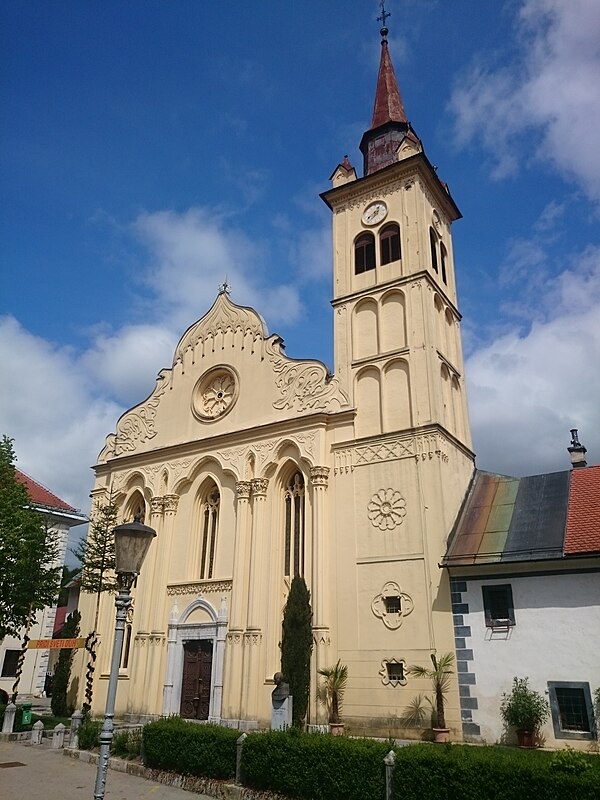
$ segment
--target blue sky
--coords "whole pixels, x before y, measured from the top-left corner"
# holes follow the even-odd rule
[[[380,49],[377,0],[209,3],[202,0],[66,0],[45,3],[3,0],[0,46],[3,116],[0,153],[2,176],[0,355],[5,381],[0,397],[0,431],[14,437],[19,467],[86,512],[92,480],[90,468],[122,410],[146,398],[184,330],[208,310],[226,273],[236,302],[253,305],[286,341],[288,355],[332,361],[330,215],[318,195],[344,154],[360,169],[359,140],[370,121]],[[578,427],[591,463],[600,461],[600,236],[600,4],[594,0],[509,0],[503,3],[468,0],[388,0],[390,47],[408,116],[464,215],[453,227],[471,417],[478,467],[501,472],[527,474],[568,467],[569,427]]]

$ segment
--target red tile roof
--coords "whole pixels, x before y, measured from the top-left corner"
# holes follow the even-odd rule
[[[45,487],[28,476],[19,470],[15,468],[15,475],[18,481],[24,485],[32,502],[37,505],[47,508],[76,513],[78,510],[68,504]]]
[[[600,552],[600,465],[572,469],[564,549],[565,555],[571,555]]]

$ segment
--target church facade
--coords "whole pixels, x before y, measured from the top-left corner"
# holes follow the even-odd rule
[[[237,305],[223,285],[211,309],[185,332],[175,351],[172,366],[161,371],[151,397],[123,414],[98,458],[93,502],[116,501],[123,521],[140,512],[157,533],[134,590],[134,610],[127,627],[116,712],[138,718],[174,713],[248,729],[269,724],[273,674],[279,670],[282,616],[291,581],[297,573],[304,577],[311,593],[314,641],[311,692],[307,723],[322,724],[326,714],[316,701],[317,669],[343,661],[350,675],[342,715],[352,731],[386,735],[399,733],[402,712],[416,694],[429,689],[428,683],[406,676],[409,664],[430,665],[430,655],[454,651],[450,579],[440,563],[474,471],[465,390],[451,230],[460,213],[406,117],[390,57],[384,28],[372,124],[360,143],[365,172],[361,178],[346,157],[333,173],[331,188],[321,196],[332,212],[334,374],[318,361],[289,359],[279,336],[270,335],[257,311]],[[110,665],[114,609],[112,597],[103,597],[93,710],[103,709]],[[456,739],[462,737],[458,682],[450,690],[447,719]],[[93,619],[92,600],[82,598],[83,627]]]

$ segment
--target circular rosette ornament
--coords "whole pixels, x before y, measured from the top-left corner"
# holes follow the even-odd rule
[[[223,416],[232,408],[237,397],[238,385],[235,374],[229,369],[224,367],[220,367],[207,372],[197,383],[193,393],[192,402],[192,408],[196,416],[205,420],[213,420]]]
[[[406,512],[406,501],[399,492],[390,488],[380,490],[374,494],[367,507],[368,511],[368,517],[372,524],[382,530],[392,530],[402,523]]]

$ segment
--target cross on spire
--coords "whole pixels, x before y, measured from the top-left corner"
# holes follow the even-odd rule
[[[377,21],[382,23],[382,28],[381,26],[380,32],[382,39],[386,39],[388,33],[388,29],[386,23],[387,18],[391,16],[391,12],[385,12],[385,0],[380,0],[381,16],[377,17]]]
[[[228,278],[226,274],[224,284],[219,285],[219,294],[224,294],[229,295],[231,291],[231,287],[228,283]]]

